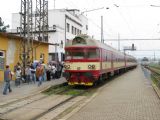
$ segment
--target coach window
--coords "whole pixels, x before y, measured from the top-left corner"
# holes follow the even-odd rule
[[[107,61],[107,56],[106,54],[105,60]]]
[[[107,53],[108,59],[107,61],[110,61],[111,59],[111,53],[109,52]]]

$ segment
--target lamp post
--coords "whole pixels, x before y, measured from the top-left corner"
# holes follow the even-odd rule
[[[87,10],[80,13],[83,14],[86,12],[90,12],[102,9],[106,8],[104,9],[109,9],[109,7],[104,8],[106,7],[100,7],[102,8],[98,8],[89,10]]]
[[[149,5],[152,7],[160,7],[160,5]]]

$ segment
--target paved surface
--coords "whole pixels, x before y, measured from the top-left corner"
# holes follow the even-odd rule
[[[160,101],[152,87],[149,81],[145,78],[143,73],[140,67],[137,68],[113,80],[105,85],[105,86],[94,99],[76,113],[71,117],[67,120],[160,120]]]
[[[49,81],[44,81],[41,86],[38,87],[38,81],[36,84],[32,83],[28,84],[27,83],[23,83],[19,86],[21,87],[16,87],[13,80],[11,83],[12,92],[11,93],[7,93],[7,95],[3,95],[2,92],[3,94],[3,87],[4,87],[3,83],[0,83],[0,105],[2,105],[8,102],[14,101],[14,100],[22,98],[30,95],[35,94],[49,87],[49,86],[62,83],[66,81],[64,78],[59,78],[61,79],[57,79]]]

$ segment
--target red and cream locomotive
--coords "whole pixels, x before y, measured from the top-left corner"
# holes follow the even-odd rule
[[[99,41],[93,39],[87,35],[77,35],[73,40],[69,40],[66,44],[65,49],[65,62],[64,66],[65,70],[65,76],[67,80],[69,85],[78,85],[91,86],[100,81],[107,78],[110,75],[112,75],[126,70],[127,69],[133,68],[137,66],[137,63],[135,58],[133,57],[120,52],[113,48]]]

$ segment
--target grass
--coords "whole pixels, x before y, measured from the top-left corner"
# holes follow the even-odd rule
[[[60,84],[58,85],[52,86],[46,90],[41,93],[43,93],[48,95],[57,94],[62,92],[68,89],[68,87],[67,83],[62,83],[64,84]]]
[[[159,69],[160,69],[160,65],[155,63],[148,64],[150,65],[148,66],[153,67]]]
[[[89,90],[88,89],[88,88],[80,86],[75,86],[77,87],[67,85],[67,83],[63,84],[57,85],[56,86],[52,86],[46,90],[41,93],[48,95],[56,94],[63,95],[67,95],[76,96],[82,94],[80,93],[85,93],[82,95],[87,96],[91,96],[95,91],[95,89]]]
[[[160,89],[158,85],[159,81],[154,77],[153,76],[152,74],[151,77],[151,78],[154,84]]]
[[[80,94],[84,92],[84,90],[72,89],[69,90],[62,94],[69,95],[75,96]]]

